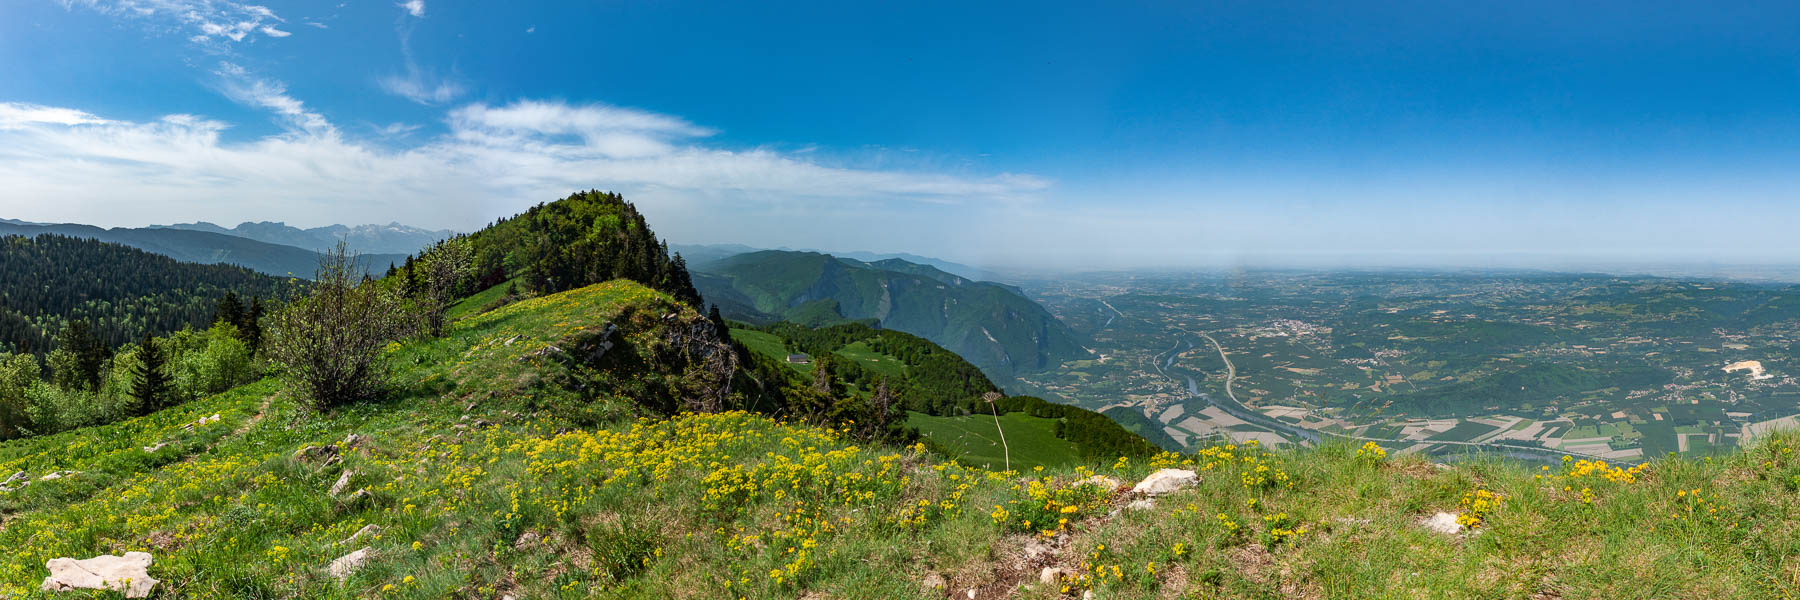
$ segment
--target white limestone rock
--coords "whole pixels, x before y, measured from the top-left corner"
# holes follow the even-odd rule
[[[356,471],[345,469],[340,476],[329,490],[329,495],[333,497],[339,496],[349,488]]]
[[[52,481],[80,474],[81,472],[66,470],[49,473],[39,478],[40,481]]]
[[[377,525],[370,524],[364,526],[348,538],[340,542],[340,545],[349,546],[368,538],[378,537],[384,528]]]
[[[1429,530],[1448,535],[1455,535],[1463,531],[1464,526],[1458,522],[1456,514],[1447,512],[1438,512],[1432,516],[1420,520],[1421,525]]]
[[[142,552],[129,552],[122,556],[104,555],[81,560],[66,557],[51,559],[45,563],[50,574],[42,582],[41,589],[45,591],[64,592],[81,589],[92,590],[109,590],[123,593],[126,598],[147,598],[159,582],[148,574],[147,569],[154,560],[150,554]]]
[[[1132,492],[1149,496],[1164,495],[1195,484],[1198,480],[1198,476],[1194,471],[1181,469],[1161,469],[1148,476],[1134,487]]]
[[[360,549],[333,560],[328,567],[329,575],[341,582],[347,579],[363,567],[372,556],[373,552],[368,546]]]
[[[1076,485],[1085,485],[1098,487],[1105,490],[1114,490],[1121,486],[1122,482],[1118,479],[1109,476],[1101,475],[1095,475],[1076,482]]]

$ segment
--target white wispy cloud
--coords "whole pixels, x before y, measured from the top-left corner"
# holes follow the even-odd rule
[[[446,111],[447,132],[431,136],[396,136],[367,141],[353,140],[281,87],[227,63],[218,68],[227,95],[247,104],[264,107],[283,119],[284,133],[236,142],[225,139],[230,124],[190,115],[174,115],[151,121],[117,120],[75,109],[0,102],[0,207],[19,216],[128,223],[163,222],[180,215],[238,218],[340,219],[401,220],[428,226],[466,227],[528,204],[587,188],[616,189],[642,201],[716,210],[898,202],[960,203],[1028,200],[1051,185],[1040,177],[1014,174],[973,175],[832,165],[814,157],[765,149],[729,149],[706,143],[713,132],[677,117],[627,108],[527,100],[498,106],[473,104]],[[57,214],[20,214],[23,207],[47,207],[54,200]]]
[[[462,84],[452,79],[440,76],[431,70],[420,67],[411,48],[410,39],[417,22],[403,19],[396,27],[406,74],[402,75],[392,75],[379,78],[377,82],[384,91],[422,105],[433,106],[446,104],[462,95],[465,89]],[[412,0],[398,5],[413,17],[423,17],[424,5],[422,0]]]
[[[429,105],[441,105],[449,102],[460,96],[465,91],[461,84],[427,75],[415,69],[406,76],[391,76],[379,78],[378,83],[384,91],[420,104]]]
[[[274,26],[285,21],[270,9],[264,6],[223,0],[63,0],[64,7],[72,9],[78,5],[105,14],[126,19],[141,20],[161,29],[185,29],[190,32],[186,39],[199,44],[220,46],[243,41],[258,33],[270,37],[286,37],[291,34]]]
[[[103,124],[109,122],[88,113],[78,110],[29,104],[7,103],[0,103],[0,130],[36,125],[68,125]]]
[[[319,137],[336,137],[337,130],[322,114],[308,110],[304,103],[287,94],[286,86],[281,82],[257,77],[238,65],[230,62],[222,62],[216,73],[222,79],[222,91],[234,101],[267,109],[279,116],[289,131]]]

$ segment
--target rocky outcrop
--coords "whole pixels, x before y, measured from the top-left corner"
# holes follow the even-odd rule
[[[148,574],[147,569],[154,560],[150,554],[142,552],[129,552],[122,556],[105,555],[79,560],[67,557],[51,559],[45,563],[50,574],[42,581],[41,589],[45,591],[62,592],[81,590],[108,590],[122,593],[127,598],[147,598],[159,582]]]
[[[717,412],[724,409],[732,389],[732,381],[739,365],[738,357],[723,333],[708,319],[695,317],[684,319],[680,313],[667,313],[661,317],[662,332],[659,353],[673,364],[684,365],[690,380],[689,389],[684,390],[683,410],[699,412]]]

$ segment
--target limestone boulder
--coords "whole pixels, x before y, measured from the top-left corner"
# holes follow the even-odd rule
[[[122,593],[127,598],[147,598],[159,582],[148,574],[147,570],[154,560],[150,554],[142,552],[128,552],[123,556],[105,555],[79,560],[67,557],[51,559],[45,563],[50,574],[42,581],[41,589],[45,591],[64,592],[79,590],[108,590]]]

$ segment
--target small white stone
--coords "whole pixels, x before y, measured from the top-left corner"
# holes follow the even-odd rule
[[[345,469],[329,491],[329,495],[334,497],[339,495],[349,488],[355,473],[353,470]]]
[[[40,481],[51,481],[79,474],[81,473],[77,471],[56,471],[40,477]]]
[[[1459,533],[1463,530],[1463,525],[1458,522],[1456,514],[1445,512],[1439,512],[1430,517],[1421,520],[1421,524],[1428,529],[1437,532],[1452,535]]]
[[[1179,469],[1163,469],[1151,474],[1133,488],[1132,492],[1152,496],[1156,496],[1171,493],[1185,487],[1195,484],[1199,479],[1195,471]]]
[[[1075,485],[1085,485],[1098,487],[1107,490],[1112,490],[1121,486],[1122,482],[1118,479],[1109,476],[1101,475],[1095,475],[1079,481]]]
[[[372,524],[364,526],[348,538],[339,543],[342,545],[352,545],[368,537],[378,536],[382,530],[380,526]]]
[[[331,576],[341,582],[347,579],[362,567],[370,558],[372,551],[368,546],[360,549],[333,560],[328,567],[328,571]]]

